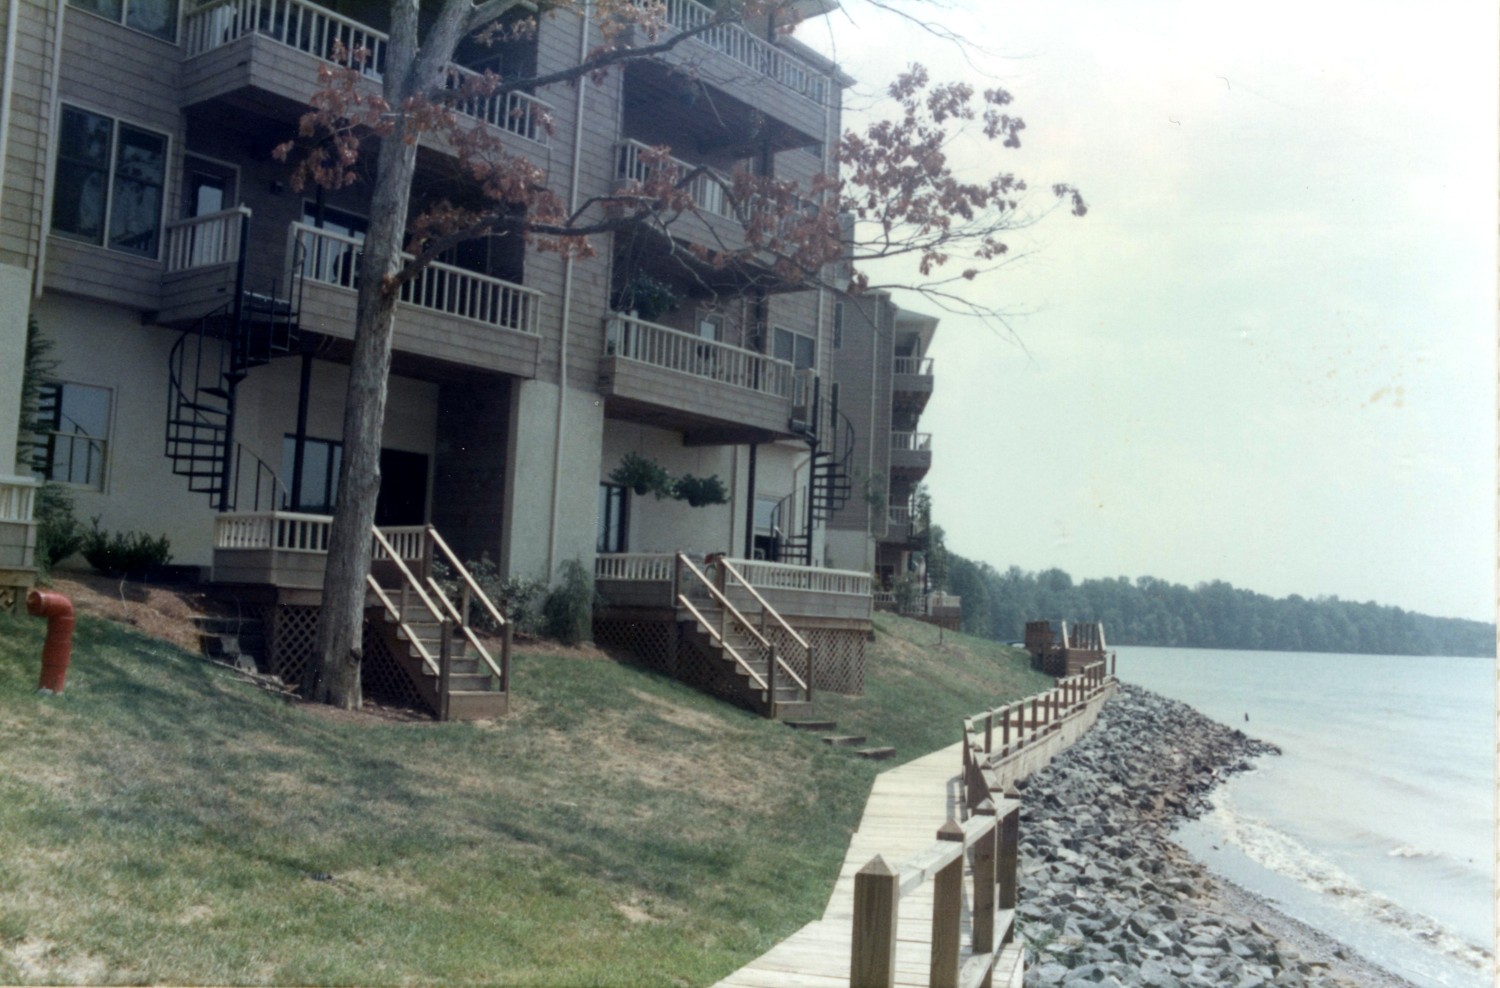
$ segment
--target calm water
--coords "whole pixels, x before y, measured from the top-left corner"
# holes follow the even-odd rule
[[[1369,958],[1421,985],[1467,988],[1489,985],[1493,923],[1494,703],[1495,671],[1492,659],[1371,656],[1130,647],[1117,649],[1119,678],[1189,704],[1207,716],[1278,745],[1284,752],[1216,790],[1213,812],[1179,830],[1179,841],[1216,871],[1276,903],[1283,911],[1333,935]]]

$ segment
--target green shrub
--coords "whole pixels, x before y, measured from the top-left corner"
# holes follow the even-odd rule
[[[496,564],[484,553],[479,560],[466,562],[465,567],[483,592],[496,606],[519,634],[534,636],[539,635],[541,622],[540,606],[545,599],[547,584],[540,579],[521,577],[502,578]],[[462,585],[450,570],[439,561],[435,576],[444,593],[457,605],[462,595]],[[470,615],[475,627],[497,635],[500,631],[486,609],[476,603],[470,606]]]
[[[90,565],[106,576],[121,578],[144,578],[171,561],[170,543],[165,534],[154,538],[139,532],[122,532],[111,534],[99,528],[99,520],[96,515],[92,520],[92,530],[83,536],[81,552]]]
[[[39,570],[45,575],[56,563],[80,550],[84,541],[85,533],[75,516],[73,499],[67,488],[59,484],[49,482],[41,485],[36,494],[33,515],[37,527],[35,560]]]
[[[549,592],[543,607],[543,630],[546,635],[564,644],[573,645],[591,639],[592,619],[596,596],[592,579],[579,560],[574,559],[562,563],[562,582]]]

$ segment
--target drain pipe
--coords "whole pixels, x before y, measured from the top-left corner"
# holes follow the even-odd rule
[[[9,0],[7,26],[4,47],[4,72],[0,82],[0,203],[3,203],[10,126],[11,108],[14,98],[14,66],[16,55],[18,28],[19,0]]]
[[[48,619],[47,632],[43,648],[39,693],[62,694],[71,652],[72,636],[75,623],[74,608],[69,598],[59,593],[32,589],[27,595],[27,609],[30,614]]]
[[[568,344],[575,259],[570,255],[564,260],[560,338],[559,343],[559,379],[547,562],[547,577],[549,584],[555,571],[557,550],[566,408],[568,375]],[[588,77],[584,75],[578,78],[575,114],[575,128],[569,194],[569,211],[576,211],[580,180],[581,152],[584,124],[584,105]],[[591,0],[584,0],[580,17],[579,63],[587,59]]]

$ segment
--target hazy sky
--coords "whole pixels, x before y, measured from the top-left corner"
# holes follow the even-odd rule
[[[1057,211],[1011,241],[1020,258],[984,285],[980,298],[1007,311],[1017,341],[960,315],[945,315],[933,348],[937,389],[922,425],[936,436],[929,485],[952,548],[998,567],[1062,568],[1079,577],[1151,575],[1188,585],[1215,578],[1271,595],[1331,595],[1490,621],[1494,617],[1496,88],[1497,12],[1490,1],[1204,4],[1197,0],[1041,0],[903,5],[984,44],[969,67],[955,47],[851,0],[847,11],[804,26],[798,37],[835,54],[861,84],[847,95],[849,106],[876,105],[877,86],[908,61],[1010,90],[1026,123],[1022,151],[973,158],[973,167],[1013,169],[1041,191],[1057,180],[1078,184],[1091,207],[1084,220]]]

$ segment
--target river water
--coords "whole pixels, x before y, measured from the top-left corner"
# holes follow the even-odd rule
[[[1212,812],[1178,830],[1179,842],[1215,871],[1271,901],[1284,912],[1334,936],[1375,962],[1425,987],[1476,988],[1490,984],[1490,945],[1494,930],[1495,672],[1494,659],[1384,656],[1118,647],[1118,677],[1180,701],[1221,722],[1279,746],[1284,754],[1260,759],[1255,770],[1235,777],[1214,792]]]

